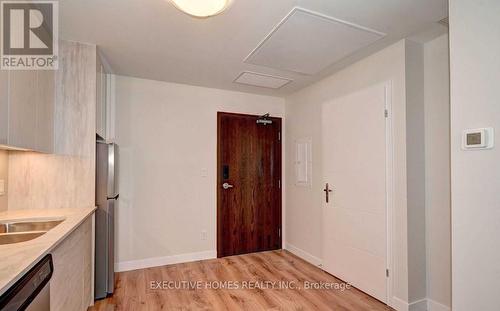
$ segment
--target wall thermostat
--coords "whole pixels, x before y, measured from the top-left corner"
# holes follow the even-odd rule
[[[470,129],[464,130],[462,140],[462,148],[465,150],[492,149],[494,145],[494,132],[493,128],[481,128],[477,129]]]

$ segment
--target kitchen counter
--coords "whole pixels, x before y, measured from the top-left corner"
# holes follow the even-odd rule
[[[0,212],[0,221],[11,220],[26,220],[40,218],[64,218],[64,221],[41,236],[29,241],[12,244],[0,245],[0,295],[2,294],[40,260],[44,256],[49,253],[86,219],[93,214],[96,208],[92,208],[64,209],[47,209],[25,210],[17,210]]]

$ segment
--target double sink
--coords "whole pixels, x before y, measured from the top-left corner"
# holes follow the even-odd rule
[[[0,222],[0,245],[10,244],[23,242],[31,240],[36,238],[44,234],[51,229],[55,227],[65,220],[63,219],[45,219],[41,220],[26,220],[4,221]]]

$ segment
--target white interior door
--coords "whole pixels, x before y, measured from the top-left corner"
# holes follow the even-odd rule
[[[331,190],[328,204],[324,193],[323,242],[323,264],[326,271],[380,300],[387,303],[387,279],[386,275],[387,261],[387,235],[386,174],[386,84],[380,84],[356,92],[324,104],[322,114],[323,142],[322,140],[324,182]]]

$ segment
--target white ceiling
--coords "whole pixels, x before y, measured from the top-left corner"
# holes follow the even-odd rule
[[[197,19],[180,12],[166,0],[60,0],[60,26],[61,38],[97,44],[106,59],[117,74],[157,80],[255,93],[282,96],[298,90],[400,39],[430,28],[438,21],[447,16],[447,0],[274,0],[270,1],[254,0],[234,0],[230,8],[221,15],[206,19]],[[296,6],[337,19],[388,34],[371,45],[362,48],[314,75],[308,75],[247,63],[245,59]],[[244,71],[285,78],[293,81],[278,89],[252,86],[232,82]],[[353,42],[345,41],[346,45]]]

